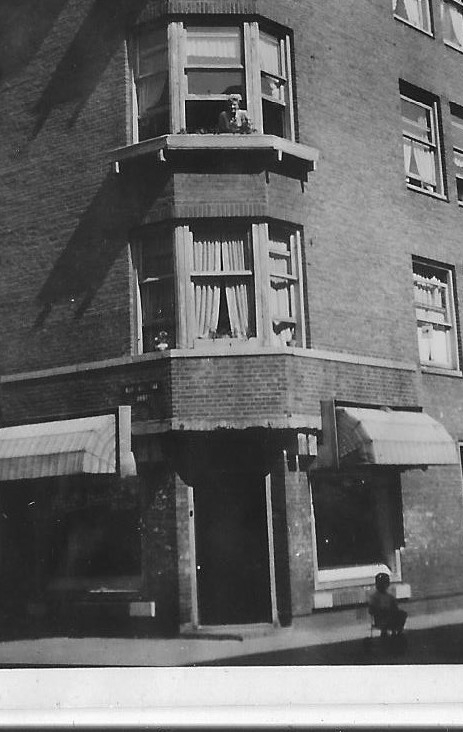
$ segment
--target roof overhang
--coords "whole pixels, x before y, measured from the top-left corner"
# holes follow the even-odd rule
[[[337,442],[339,465],[372,465],[405,467],[455,464],[459,462],[455,442],[443,425],[424,412],[399,410],[346,407],[337,406],[335,411]]]
[[[0,429],[0,481],[8,481],[62,476],[116,474],[124,477],[135,474],[135,464],[131,448],[131,408],[124,405],[112,413],[66,420],[11,426]]]

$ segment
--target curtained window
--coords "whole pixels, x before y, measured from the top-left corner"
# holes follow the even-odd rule
[[[256,335],[255,325],[254,280],[250,231],[240,227],[227,227],[220,223],[213,224],[193,227],[193,269],[191,276],[194,294],[196,337],[201,339],[230,338],[245,340]]]
[[[289,122],[287,117],[288,97],[289,90],[288,85],[288,73],[287,68],[288,62],[285,41],[261,31],[259,35],[259,52],[261,76],[262,111],[264,132],[282,137],[288,137],[288,128]]]
[[[463,50],[463,3],[459,0],[442,0],[441,7],[442,24],[444,41],[448,44],[453,46],[460,50]]]
[[[433,265],[417,260],[413,262],[414,294],[420,361],[423,365],[432,365],[444,368],[453,369],[457,368],[457,360],[455,315],[452,286],[452,274],[449,269]]]
[[[460,205],[463,205],[463,107],[452,103],[450,105],[452,129],[454,164],[456,173],[456,179],[457,197]]]
[[[134,77],[136,93],[135,97],[138,128],[138,140],[143,140],[166,134],[169,130],[169,99],[167,29],[147,30],[140,33],[135,42],[135,60]]]
[[[439,141],[438,137],[436,107],[435,103],[429,104],[401,95],[401,106],[403,129],[403,146],[405,171],[407,183],[411,186],[433,193],[443,194],[443,186]]]
[[[431,31],[431,20],[430,15],[429,0],[393,0],[393,10],[395,16],[415,27],[430,33]]]

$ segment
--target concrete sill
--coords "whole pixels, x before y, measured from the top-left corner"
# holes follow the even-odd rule
[[[436,366],[428,366],[422,365],[421,370],[423,374],[428,374],[444,376],[458,378],[462,378],[463,374],[461,370],[441,368]]]
[[[266,153],[281,163],[285,158],[302,163],[308,171],[314,170],[318,159],[318,150],[311,147],[272,135],[258,134],[245,135],[237,134],[171,134],[119,148],[111,152],[110,157],[112,162],[119,168],[121,162],[147,155],[156,157],[158,162],[167,162],[166,156],[171,152],[209,152],[213,153],[226,152]]]

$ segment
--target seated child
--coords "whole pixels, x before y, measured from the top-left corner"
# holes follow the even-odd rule
[[[376,589],[371,594],[368,601],[368,610],[374,619],[375,626],[381,629],[381,638],[387,637],[389,631],[391,631],[393,636],[398,636],[402,634],[407,617],[407,613],[399,608],[396,599],[388,591],[390,580],[389,576],[385,573],[378,573],[375,578],[375,583]]]

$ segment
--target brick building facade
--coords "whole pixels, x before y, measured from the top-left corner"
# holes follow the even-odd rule
[[[3,101],[0,184],[2,191],[0,294],[1,391],[0,466],[0,571],[5,586],[4,611],[58,613],[77,606],[150,618],[158,630],[260,622],[283,624],[317,610],[362,603],[377,571],[388,571],[398,598],[459,600],[462,592],[462,485],[458,446],[463,437],[460,312],[463,268],[460,239],[463,198],[463,6],[460,0],[329,0],[50,0],[39,11],[27,0],[1,12],[5,34],[0,60]],[[239,94],[249,127],[219,134],[218,120],[232,94]]]

